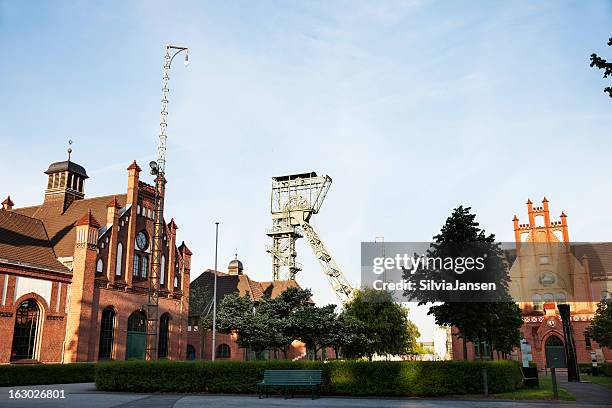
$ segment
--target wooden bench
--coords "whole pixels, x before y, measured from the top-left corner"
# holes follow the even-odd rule
[[[288,391],[293,396],[293,392],[295,388],[311,388],[311,398],[315,399],[315,390],[318,397],[320,396],[320,387],[322,380],[322,370],[265,370],[263,381],[257,383],[258,394],[259,398],[263,398],[264,393],[268,398],[270,387],[282,387],[284,390],[284,397],[287,398]]]

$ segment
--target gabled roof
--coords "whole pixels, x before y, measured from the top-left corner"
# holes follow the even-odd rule
[[[126,199],[126,194],[95,197],[88,199],[76,200],[63,212],[63,207],[61,203],[51,201],[37,206],[25,208],[13,209],[12,212],[29,216],[41,220],[46,230],[53,249],[58,257],[73,257],[76,234],[75,222],[90,210],[93,217],[97,220],[106,220],[107,216],[107,205],[114,197],[121,207],[125,207]]]
[[[11,211],[0,210],[0,263],[17,264],[30,267],[37,269],[50,270],[65,273],[71,273],[68,269],[58,261],[42,221]]]
[[[259,282],[251,279],[245,274],[237,275],[217,271],[217,303],[220,303],[225,295],[234,293],[243,296],[247,295],[254,300],[258,300],[268,296],[273,298],[289,287],[300,287],[298,283],[294,280],[283,280],[268,282]],[[214,270],[207,269],[189,284],[192,290],[203,289],[206,297],[212,301],[214,284]],[[190,309],[190,315],[199,315],[195,310],[193,314]]]

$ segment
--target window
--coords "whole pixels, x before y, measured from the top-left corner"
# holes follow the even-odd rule
[[[540,256],[540,264],[549,264],[550,262],[550,260],[548,256]]]
[[[134,255],[133,266],[133,277],[137,277],[139,276],[140,266],[140,256],[136,254]]]
[[[121,243],[118,243],[117,248],[116,268],[116,276],[121,276],[122,274],[122,269],[123,247]]]
[[[162,255],[161,260],[161,266],[160,281],[160,285],[163,286],[165,285],[165,256]]]
[[[542,310],[542,304],[543,304],[541,295],[537,294],[536,294],[532,296],[533,306],[533,310],[539,311]]]
[[[230,358],[231,354],[231,352],[230,347],[226,344],[222,343],[217,347],[216,356],[218,358]]]
[[[587,335],[585,335],[585,347],[586,349],[590,349],[592,348],[591,341],[590,337]]]
[[[38,305],[34,299],[28,299],[21,303],[17,309],[15,319],[11,357],[11,361],[25,359],[34,359],[35,355],[37,339],[37,332],[39,324],[39,317],[40,313]]]
[[[147,278],[148,270],[148,258],[147,256],[143,256],[142,259],[142,265],[141,276],[144,280],[145,279]]]
[[[104,265],[102,259],[98,259],[96,267],[96,273],[101,274],[103,273],[104,269]]]
[[[160,319],[159,331],[158,352],[158,358],[167,358],[168,356],[169,327],[170,317],[167,313],[164,313]]]
[[[543,299],[544,303],[554,303],[554,296],[550,293],[548,293],[543,295]]]
[[[482,359],[491,359],[491,349],[488,342],[484,341],[478,341],[478,338],[474,343],[474,359],[480,359],[481,357],[480,352],[481,354],[481,347],[482,349]]]
[[[601,292],[601,300],[607,300],[610,295],[610,293],[608,291],[604,290],[602,291]]]
[[[115,314],[113,308],[107,306],[102,313],[100,329],[99,352],[99,360],[107,359],[111,359],[112,355],[114,338]]]
[[[196,356],[196,351],[194,346],[190,344],[188,344],[187,347],[187,351],[186,356],[187,360],[195,360]]]
[[[175,289],[179,287],[178,284],[178,278],[176,275],[174,278],[174,287]]]

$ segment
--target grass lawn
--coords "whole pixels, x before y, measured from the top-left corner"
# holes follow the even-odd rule
[[[516,391],[503,393],[491,394],[489,396],[490,398],[501,399],[515,399],[519,400],[528,399],[537,399],[548,400],[553,398],[552,383],[550,377],[539,376],[539,387],[524,387]],[[560,400],[575,401],[574,396],[558,384],[558,392]]]
[[[594,377],[590,375],[585,374],[581,374],[580,379],[581,377],[581,381],[591,381],[594,383],[596,383],[612,388],[612,377],[604,376],[601,375],[599,376]]]

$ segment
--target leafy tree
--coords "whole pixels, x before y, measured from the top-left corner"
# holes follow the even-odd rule
[[[205,338],[206,330],[212,328],[212,301],[213,295],[209,288],[203,285],[195,285],[190,287],[189,304],[189,316],[198,316],[198,319],[201,350],[200,351],[201,355],[204,355]]]
[[[467,359],[467,341],[487,341],[504,352],[519,344],[522,321],[520,310],[513,302],[508,292],[509,277],[502,251],[493,234],[487,234],[479,225],[469,207],[458,206],[447,219],[439,234],[435,236],[430,249],[426,255],[430,258],[441,258],[474,257],[486,255],[484,262],[488,280],[493,281],[497,287],[495,302],[460,302],[456,292],[429,291],[405,292],[405,296],[416,296],[420,305],[438,302],[442,303],[431,306],[428,314],[433,315],[437,324],[457,327],[460,336],[464,341],[464,359]],[[453,271],[430,270],[426,268],[413,273],[404,271],[404,279],[417,283],[417,279],[427,279],[438,281],[446,273],[453,275]],[[473,278],[478,282],[478,276],[464,274],[463,279],[468,281]]]
[[[612,62],[608,62],[608,61],[598,56],[597,54],[593,53],[590,57],[590,62],[591,60],[590,66],[599,69],[603,69],[604,71],[603,78],[607,78],[612,75]],[[608,93],[612,99],[612,87],[605,87],[604,92]],[[612,38],[610,38],[608,42],[608,46],[612,46]]]
[[[604,299],[598,303],[597,311],[591,323],[585,332],[588,336],[597,342],[600,346],[605,347],[612,348],[612,299]]]
[[[247,296],[241,297],[236,294],[228,294],[222,299],[217,312],[217,331],[224,333],[233,333],[237,334],[237,343],[240,347],[249,349],[255,352],[256,356],[261,356],[262,352],[274,345],[278,344],[280,335],[279,331],[280,325],[277,319],[272,319],[267,315],[263,313],[256,313],[255,305],[251,298]]]
[[[323,307],[319,307],[312,305],[308,305],[297,310],[291,315],[288,327],[292,337],[303,342],[306,346],[309,355],[311,359],[315,359],[319,351],[324,347],[329,346],[328,342],[329,340],[327,336],[333,330],[337,328],[335,324],[337,318],[335,312],[336,305],[331,304]]]
[[[376,290],[371,288],[366,288],[356,291],[353,297],[344,307],[344,315],[359,320],[364,328],[364,334],[370,340],[363,344],[360,352],[352,348],[351,352],[365,355],[371,359],[374,354],[387,355],[395,355],[406,354],[413,339],[408,328],[408,310],[396,303],[389,292]]]
[[[370,341],[366,334],[366,325],[354,317],[342,313],[334,319],[330,329],[324,336],[323,343],[332,348],[335,354],[335,358],[338,359],[341,352],[346,357],[357,357],[361,355],[360,351],[366,349]]]

